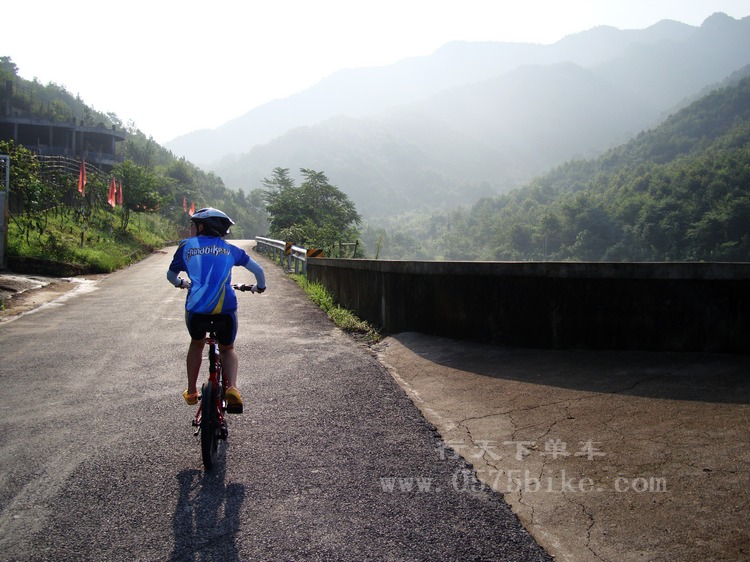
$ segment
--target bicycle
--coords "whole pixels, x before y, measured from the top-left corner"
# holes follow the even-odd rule
[[[224,413],[242,413],[242,406],[232,406],[227,404],[226,398],[227,382],[224,376],[218,346],[217,331],[221,328],[222,320],[206,318],[198,325],[207,332],[206,343],[208,347],[209,378],[201,387],[198,409],[192,422],[192,426],[196,428],[194,434],[196,438],[200,433],[202,459],[205,469],[210,470],[214,465],[220,441],[226,441],[228,437],[228,427]],[[255,292],[254,285],[233,285],[234,289],[244,292],[248,291]]]

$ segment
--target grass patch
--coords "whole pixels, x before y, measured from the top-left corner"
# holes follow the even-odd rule
[[[360,319],[350,311],[335,303],[331,294],[319,283],[310,281],[303,275],[293,273],[292,277],[307,294],[312,301],[328,315],[338,327],[344,331],[363,338],[367,342],[371,344],[379,341],[381,337],[377,330],[368,323]]]
[[[45,263],[49,274],[54,274],[55,270],[64,271],[71,270],[62,265],[72,266],[74,270],[90,273],[109,273],[140,260],[178,237],[175,225],[157,214],[132,213],[127,230],[119,228],[119,219],[110,212],[96,211],[84,227],[69,213],[50,214],[43,222],[43,227],[22,231],[14,221],[9,221],[8,242],[8,255],[21,271],[26,264]]]

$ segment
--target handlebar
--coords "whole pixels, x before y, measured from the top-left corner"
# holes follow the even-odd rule
[[[249,291],[253,293],[262,293],[265,291],[265,287],[260,289],[257,285],[237,284],[232,284],[233,289],[238,290],[244,292]],[[188,289],[192,286],[189,280],[187,281],[179,277],[180,284],[175,287],[181,289]]]
[[[237,284],[233,284],[232,287],[236,290],[243,291],[241,292],[249,291],[253,293],[261,293],[265,291],[265,288],[259,288],[255,285]]]
[[[260,288],[256,285],[238,284],[232,284],[233,289],[238,290],[244,292],[249,291],[253,293],[263,293],[265,290],[265,288]],[[179,277],[180,284],[175,287],[181,289],[188,289],[192,286],[189,280],[187,281]]]

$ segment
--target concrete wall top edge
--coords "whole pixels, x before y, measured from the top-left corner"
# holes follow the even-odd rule
[[[496,262],[417,261],[350,259],[308,258],[308,267],[339,268],[386,273],[392,273],[418,275],[479,275],[505,277],[589,278],[677,279],[750,280],[750,263],[710,262]]]

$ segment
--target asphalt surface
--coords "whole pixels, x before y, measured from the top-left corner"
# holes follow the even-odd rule
[[[483,485],[502,493],[528,530],[555,559],[579,562],[616,561],[750,561],[750,355],[519,349],[460,342],[404,332],[380,344],[379,356],[448,444],[472,463]]]
[[[205,475],[188,424],[191,411],[180,403],[181,363],[185,344],[180,315],[182,294],[161,283],[167,258],[156,256],[137,267],[97,280],[16,277],[0,272],[0,298],[12,294],[13,306],[0,313],[0,373],[7,395],[0,408],[0,559],[226,560],[251,559],[545,559],[501,500],[501,494],[534,538],[558,561],[682,560],[750,560],[750,355],[533,350],[480,345],[409,333],[392,336],[369,350],[340,334],[278,269],[267,267],[272,288],[266,295],[241,298],[241,387],[249,404],[246,415],[230,418],[230,443],[216,472]],[[30,385],[18,384],[10,375],[23,370]],[[143,322],[143,333],[130,333]]]
[[[340,332],[279,269],[265,261],[269,290],[263,295],[241,295],[237,349],[240,356],[239,387],[245,399],[245,414],[229,418],[229,440],[213,472],[202,470],[198,443],[189,424],[195,409],[183,404],[184,358],[188,340],[182,317],[184,293],[170,286],[164,276],[172,254],[168,251],[91,283],[79,283],[75,291],[21,316],[0,322],[0,379],[4,390],[0,404],[0,560],[428,560],[550,560],[499,493],[482,484],[464,459],[450,448],[372,352]],[[250,273],[237,269],[236,282],[253,282]]]

